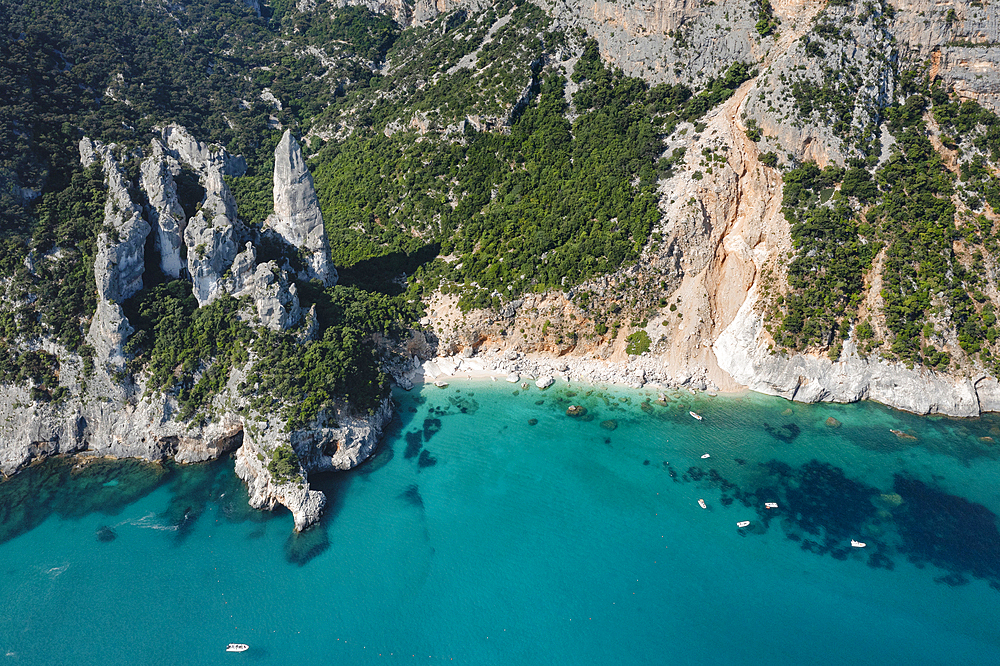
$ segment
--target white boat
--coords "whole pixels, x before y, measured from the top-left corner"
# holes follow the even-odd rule
[[[851,539],[851,546],[854,547],[858,548],[862,548],[866,547],[866,543]]]
[[[750,521],[741,521],[737,523],[737,527],[740,528],[744,528],[749,526],[750,525]]]
[[[768,509],[774,509],[778,508],[778,504],[774,502],[767,502],[763,505]]]
[[[704,499],[699,499],[698,502],[699,506],[704,509],[707,509],[707,505]]]
[[[226,651],[229,652],[241,652],[245,651],[249,649],[249,645],[245,644],[232,643],[227,646]]]
[[[706,453],[701,456],[702,459],[706,459],[711,457],[710,454]]]
[[[693,411],[689,411],[689,414],[694,418],[700,421],[703,420],[703,417],[697,413]]]

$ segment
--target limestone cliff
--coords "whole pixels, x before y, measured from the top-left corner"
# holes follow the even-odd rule
[[[744,387],[801,401],[870,399],[915,412],[969,416],[1000,408],[1000,385],[992,374],[972,366],[945,375],[859,354],[851,339],[836,363],[821,352],[778,355],[763,325],[761,295],[783,285],[793,249],[788,224],[781,213],[782,171],[762,164],[760,154],[774,150],[780,160],[840,163],[879,137],[880,110],[897,98],[893,61],[903,57],[917,62],[921,54],[931,57],[930,75],[954,84],[959,95],[988,103],[998,80],[992,73],[993,49],[953,45],[960,35],[977,42],[999,42],[994,22],[972,6],[929,7],[923,3],[894,8],[854,5],[832,6],[815,3],[774,3],[774,13],[781,21],[777,37],[763,39],[757,77],[743,85],[730,100],[704,117],[700,131],[687,124],[668,139],[664,154],[686,147],[685,168],[661,185],[661,219],[639,265],[580,285],[566,294],[529,295],[500,310],[461,314],[442,294],[431,299],[425,324],[437,337],[437,353],[470,353],[492,368],[543,374],[555,367],[542,357],[554,354],[567,377],[731,389]],[[821,110],[803,118],[796,107],[792,84],[804,81],[815,87],[845,85],[843,78],[828,79],[830,70],[853,69],[848,86],[837,94],[851,98],[853,110],[836,132]],[[636,325],[602,333],[597,324],[638,318],[653,345],[640,359],[625,354],[625,338]],[[639,25],[628,18],[636,7],[614,5],[598,19],[619,29]],[[676,6],[676,24],[697,26],[701,15],[715,8]],[[637,75],[643,69],[615,59],[615,47],[601,43],[603,54]],[[581,308],[573,297],[577,292],[600,298],[599,307]],[[638,27],[632,27],[626,44],[642,43]],[[662,62],[668,70],[681,53],[676,50]],[[754,125],[761,133],[759,142],[747,137]],[[958,9],[948,27],[946,13],[950,7]],[[611,364],[621,371],[599,370],[599,363]],[[651,80],[670,76],[647,72],[642,75]],[[702,40],[699,48],[711,51],[712,43]]]
[[[151,155],[143,160],[141,167],[141,185],[147,196],[149,203],[149,220],[155,232],[155,248],[159,253],[161,269],[165,275],[174,278],[180,277],[184,266],[181,253],[183,230],[186,223],[185,213],[178,199],[175,178],[180,173],[180,167],[176,159],[166,153],[162,142],[154,137],[151,144]]]
[[[225,290],[236,298],[249,297],[255,306],[257,320],[272,330],[286,330],[299,324],[303,320],[295,285],[289,281],[287,274],[274,261],[256,265],[256,250],[248,241],[243,252],[237,255],[230,270],[230,277],[222,282]]]
[[[326,500],[321,492],[310,489],[307,479],[309,473],[350,469],[366,459],[374,450],[392,414],[391,403],[387,398],[373,415],[362,418],[345,413],[337,414],[337,426],[331,427],[320,425],[330,420],[327,414],[321,414],[313,424],[290,433],[284,431],[283,424],[263,415],[257,414],[247,419],[243,445],[237,452],[236,472],[247,484],[250,496],[250,504],[256,508],[271,509],[277,504],[282,504],[293,513],[296,530],[301,530],[316,522],[323,511]],[[288,444],[295,453],[299,462],[298,479],[275,479],[266,467],[275,449]]]
[[[141,208],[133,202],[121,170],[114,155],[114,145],[106,146],[83,138],[80,143],[81,161],[86,165],[101,160],[108,192],[105,208],[104,229],[98,236],[97,251],[94,262],[94,277],[97,287],[97,311],[92,319],[87,339],[95,350],[95,361],[102,366],[106,364],[119,370],[124,366],[125,358],[121,349],[127,337],[132,331],[120,304],[142,288],[142,276],[144,268],[144,245],[151,227],[141,215]]]

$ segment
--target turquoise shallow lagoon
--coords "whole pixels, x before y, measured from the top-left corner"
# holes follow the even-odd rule
[[[398,418],[376,457],[357,470],[316,479],[331,501],[322,525],[302,535],[291,535],[291,515],[250,511],[230,460],[188,467],[100,461],[74,470],[74,460],[49,460],[0,485],[0,657],[6,664],[373,664],[377,663],[548,664],[1000,664],[1000,417],[965,420],[917,417],[873,405],[800,405],[752,394],[713,398],[673,392],[667,405],[655,404],[656,393],[560,384],[544,392],[499,382],[460,382],[397,395]],[[246,654],[224,653],[228,641],[251,644]],[[587,408],[583,417],[565,416],[570,403]],[[851,549],[852,537],[869,545]]]

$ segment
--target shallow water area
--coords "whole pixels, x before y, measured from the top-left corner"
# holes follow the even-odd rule
[[[396,395],[398,416],[378,454],[357,470],[313,479],[330,500],[322,525],[294,536],[290,514],[252,512],[229,460],[194,466],[102,462],[75,470],[72,461],[49,461],[0,486],[0,650],[11,664],[157,664],[274,663],[414,663],[419,660],[480,664],[683,664],[988,663],[1000,660],[1000,533],[1000,419],[921,418],[872,405],[800,405],[751,393],[713,398],[673,391],[662,404],[655,392],[559,383],[544,391],[499,382],[455,380],[445,389],[430,386]],[[226,654],[230,641],[252,646],[243,654]]]

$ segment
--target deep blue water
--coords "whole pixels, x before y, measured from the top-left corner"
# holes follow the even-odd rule
[[[1000,664],[1000,419],[920,418],[873,405],[799,405],[755,395],[710,398],[677,393],[662,407],[651,392],[558,385],[544,392],[493,382],[460,382],[397,395],[399,417],[380,452],[360,469],[316,480],[331,500],[322,526],[295,537],[290,514],[251,511],[230,460],[187,467],[101,461],[74,470],[75,460],[49,460],[0,485],[0,654],[6,664],[352,664],[391,663],[536,664]],[[224,653],[227,642],[251,644],[244,654]],[[587,407],[584,417],[565,416],[570,403]],[[868,543],[865,549],[850,548],[852,537]],[[692,408],[706,417],[699,423],[687,414]]]

